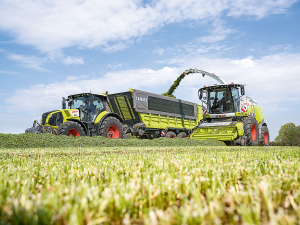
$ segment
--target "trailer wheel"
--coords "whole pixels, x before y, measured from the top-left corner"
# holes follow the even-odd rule
[[[168,131],[165,137],[168,138],[175,138],[176,136],[175,132],[171,131]]]
[[[186,138],[187,136],[188,135],[184,132],[180,132],[177,136],[179,138]]]
[[[83,128],[79,123],[72,121],[67,121],[67,122],[60,124],[60,125],[57,130],[57,134],[60,135],[64,135],[76,137],[79,136],[86,136],[86,134]]]
[[[263,126],[262,129],[262,140],[261,144],[264,146],[269,146],[269,131],[267,127],[268,126]]]
[[[99,135],[108,138],[113,138],[120,139],[124,138],[124,133],[123,131],[121,122],[116,118],[114,117],[109,117],[105,119],[101,125],[100,130],[100,131]]]
[[[250,117],[246,117],[243,119],[243,123],[245,135],[247,138],[247,143],[245,144],[252,146],[257,146],[258,144],[258,138],[259,130],[257,122],[255,117],[249,116]]]

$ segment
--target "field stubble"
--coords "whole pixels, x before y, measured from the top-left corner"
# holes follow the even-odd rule
[[[259,147],[194,146],[190,147],[132,147],[84,148],[77,147],[67,148],[0,149],[0,220],[0,224],[86,224],[90,225],[101,224],[258,224],[300,224],[300,148],[292,147]]]

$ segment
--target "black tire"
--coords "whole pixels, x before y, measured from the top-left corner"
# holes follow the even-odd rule
[[[57,134],[60,135],[64,135],[76,137],[79,136],[86,136],[86,134],[83,128],[79,123],[72,121],[67,121],[67,122],[60,124],[60,125],[57,130]]]
[[[247,145],[253,146],[257,146],[258,144],[259,131],[258,124],[255,117],[250,116],[248,117],[243,118],[243,123],[245,135],[247,139],[246,144]]]
[[[177,136],[179,138],[186,138],[187,136],[188,135],[184,132],[180,132]]]
[[[123,131],[121,122],[116,118],[114,117],[107,117],[102,123],[100,129],[99,135],[104,137],[109,138],[123,139],[124,137],[124,133]]]
[[[165,137],[168,138],[175,138],[176,136],[175,132],[171,131],[169,131],[167,132]]]
[[[264,146],[269,146],[269,131],[267,126],[263,126],[262,129],[262,138],[261,145]]]

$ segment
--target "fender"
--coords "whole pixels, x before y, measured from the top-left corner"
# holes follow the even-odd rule
[[[72,119],[67,119],[67,121],[73,121],[78,123],[82,126],[84,130],[87,135],[89,134],[87,127],[83,122],[77,119],[74,119],[70,118]]]
[[[100,113],[95,120],[94,124],[100,124],[98,125],[102,124],[102,123],[106,118],[111,116],[116,118],[121,122],[123,122],[123,119],[120,117],[121,116],[115,113],[111,113],[107,111],[104,111]]]

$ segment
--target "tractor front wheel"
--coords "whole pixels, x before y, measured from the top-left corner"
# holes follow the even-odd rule
[[[64,135],[76,137],[79,136],[86,136],[86,134],[83,128],[79,123],[72,121],[67,121],[67,122],[60,124],[60,125],[57,130],[57,134],[60,135]]]
[[[246,117],[243,119],[243,123],[245,135],[247,138],[247,143],[245,144],[252,146],[257,146],[258,144],[258,137],[259,131],[258,124],[255,117],[249,116],[250,117]]]
[[[108,138],[113,138],[120,139],[124,138],[124,133],[123,131],[121,122],[116,118],[114,117],[109,117],[105,119],[101,125],[100,130],[100,136],[102,136]]]

